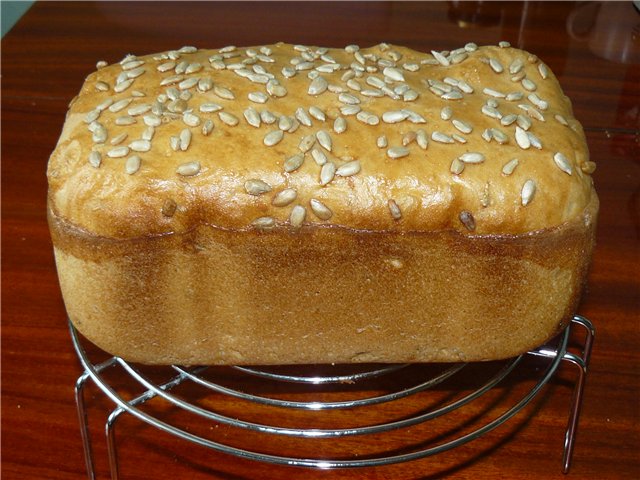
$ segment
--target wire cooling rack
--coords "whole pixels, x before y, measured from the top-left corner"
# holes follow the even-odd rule
[[[76,382],[75,393],[88,477],[96,479],[84,387],[90,378],[116,406],[108,416],[105,427],[111,479],[120,478],[116,430],[117,419],[127,413],[153,427],[189,442],[231,455],[261,462],[300,467],[331,469],[379,466],[424,458],[464,445],[501,425],[525,408],[551,379],[563,361],[578,367],[565,437],[562,469],[565,474],[569,471],[592,344],[595,333],[593,325],[584,317],[574,316],[567,328],[551,342],[518,357],[501,362],[441,364],[341,365],[284,367],[146,367],[129,363],[115,356],[100,362],[69,321],[72,341],[84,370]],[[392,435],[396,431],[412,433],[395,436],[399,444],[391,450],[359,452],[348,440],[366,435]],[[577,326],[584,330],[584,339],[574,352],[569,349],[570,334]],[[286,439],[288,449],[295,438],[297,446],[293,453],[278,451],[278,438]],[[198,431],[186,426],[181,417],[193,420],[208,427]],[[336,451],[337,440],[346,442],[345,451]],[[262,408],[266,414],[245,416]],[[329,441],[331,446],[324,455],[319,454]],[[225,435],[211,435],[220,426]],[[523,389],[522,378],[529,380]],[[407,403],[408,398],[421,400]]]

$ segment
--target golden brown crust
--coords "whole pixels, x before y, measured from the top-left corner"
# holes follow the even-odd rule
[[[305,208],[304,225],[324,224],[364,230],[425,231],[452,229],[468,233],[469,223],[460,221],[460,215],[472,216],[476,234],[517,234],[559,225],[580,215],[592,196],[589,156],[580,124],[573,117],[570,102],[563,94],[555,77],[536,57],[515,48],[481,47],[474,51],[452,52],[449,59],[467,57],[447,67],[436,63],[435,56],[396,46],[377,46],[360,50],[304,48],[278,43],[262,49],[202,50],[133,57],[91,73],[71,107],[60,141],[51,158],[48,171],[52,208],[61,217],[99,236],[129,238],[172,232],[185,232],[205,223],[235,230],[249,229],[256,218],[271,217],[279,228],[289,228],[291,212],[296,205]],[[307,150],[302,167],[285,173],[284,160],[300,152],[301,139],[322,130],[332,137],[331,153],[315,142],[314,146],[338,167],[356,159],[361,170],[352,176],[335,176],[327,186],[320,183],[321,168]],[[504,125],[481,110],[494,100],[503,119],[519,114],[531,123],[528,133],[541,141],[543,148],[521,148],[515,134],[518,121]],[[177,74],[182,81],[211,79],[213,87],[174,83],[160,85],[173,75],[183,61],[196,72]],[[129,148],[155,120],[162,122],[154,131],[148,151],[136,152]],[[461,174],[451,173],[453,160],[470,151],[484,154],[482,164],[465,163]],[[253,67],[273,75],[287,92],[282,98],[270,93]],[[251,106],[257,113],[272,112],[278,121],[251,127],[243,114]],[[277,129],[281,118],[294,125],[275,146],[264,146],[265,135]],[[384,114],[405,109],[426,119],[424,124],[408,120],[386,124]],[[326,79],[329,88],[319,95],[309,95],[309,71]],[[272,190],[258,195],[247,194],[245,183],[254,178],[268,183]],[[305,55],[316,58],[290,78],[283,74],[283,67],[296,69],[291,62]],[[284,189],[294,189],[298,196],[288,205],[273,206],[274,197]],[[174,151],[170,141],[187,129],[192,137],[187,149]],[[311,198],[323,202],[333,213],[329,219],[318,218],[310,206]],[[175,173],[180,164],[198,162],[201,170],[191,177]],[[504,144],[483,139],[485,129],[498,129],[507,136]],[[390,159],[387,148],[400,146],[408,140],[409,156]],[[115,93],[118,77],[134,71],[130,87]],[[536,189],[529,203],[523,206],[522,189],[532,179]],[[341,112],[347,101],[359,101],[360,117]],[[131,175],[126,172],[127,158],[139,155],[140,169]],[[244,71],[258,75],[256,82],[238,74],[240,63],[253,58],[256,64],[245,65]],[[230,127],[219,118],[221,111],[236,116],[239,125]],[[560,151],[566,159],[570,175],[557,166],[553,156]],[[457,130],[452,120],[463,120],[474,128],[469,134]],[[450,144],[437,141],[439,132],[467,141]],[[392,89],[415,91],[418,98],[406,101]],[[502,173],[503,166],[516,157],[519,164],[510,175]],[[333,123],[337,117],[345,118],[346,131],[336,134]],[[461,93],[462,99],[445,101],[443,88]],[[264,104],[253,102],[247,96],[257,91],[269,98]],[[111,158],[107,153],[121,146],[130,149],[123,157]],[[91,151],[100,152],[101,162],[97,169],[88,162]],[[300,107],[305,111],[311,126],[302,125],[295,115]],[[189,100],[166,98],[171,87],[180,95],[188,91]],[[115,113],[104,102],[131,101]],[[201,105],[215,103],[223,109],[219,112],[201,112]],[[355,77],[360,59],[373,71]],[[323,122],[308,112],[312,105],[327,115]],[[207,136],[200,132],[207,119],[216,125]],[[323,65],[339,65],[334,73],[312,70]],[[429,145],[423,150],[424,141],[413,138],[420,129],[425,132]],[[380,90],[373,77],[388,90],[380,98],[368,95]],[[522,99],[493,98],[496,93],[522,95]],[[104,127],[105,142],[94,139],[95,129]],[[236,99],[226,99],[218,87],[230,89]],[[376,140],[384,134],[389,146],[379,149]],[[451,106],[451,118],[443,121],[440,111]],[[374,116],[378,125],[368,125],[364,112]],[[390,200],[398,206],[396,219],[390,212]],[[166,64],[176,67],[160,73],[159,66]],[[183,109],[199,118],[183,118]],[[463,79],[468,86],[449,85]],[[110,144],[123,135],[127,137],[117,145]],[[496,74],[496,60],[504,71]],[[393,63],[395,70],[384,72]]]
[[[98,238],[69,225],[49,212],[60,280],[70,318],[82,333],[107,351],[133,361],[146,363],[217,364],[260,364],[352,362],[437,362],[488,360],[513,356],[542,344],[563,326],[577,307],[593,245],[598,204],[596,195],[580,217],[559,227],[517,236],[465,236],[455,231],[402,233],[396,232],[356,232],[334,227],[316,227],[288,233],[258,231],[232,232],[205,225],[184,234],[164,235],[142,241]]]

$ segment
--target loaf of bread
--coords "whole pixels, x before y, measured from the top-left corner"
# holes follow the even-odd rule
[[[324,48],[286,44],[206,50],[189,47],[147,56],[128,55],[117,64],[99,63],[71,104],[61,136],[48,164],[48,214],[62,293],[71,322],[87,338],[111,354],[147,364],[279,364],[377,362],[447,362],[488,360],[512,357],[544,343],[564,327],[577,307],[592,253],[598,202],[590,175],[593,171],[582,129],[555,76],[539,58],[502,42],[498,47],[469,44],[452,51],[424,53],[386,43],[371,47]]]

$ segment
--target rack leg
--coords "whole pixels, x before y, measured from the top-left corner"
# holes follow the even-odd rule
[[[108,454],[111,477],[112,480],[118,480],[119,476],[119,470],[117,446],[115,431],[115,422],[124,411],[121,407],[117,407],[110,414],[105,425],[105,431],[107,439]]]
[[[88,418],[84,398],[84,386],[90,375],[85,371],[77,380],[75,384],[75,398],[84,453],[86,468],[89,480],[95,480],[95,471],[93,461],[93,455],[88,426]]]
[[[582,404],[582,399],[588,366],[591,354],[592,346],[595,334],[595,330],[592,324],[585,317],[575,316],[571,323],[583,326],[586,332],[585,344],[581,357],[568,351],[563,356],[563,360],[568,361],[579,367],[578,378],[574,390],[568,425],[565,435],[563,462],[563,473],[567,474],[569,471],[575,444],[575,440],[580,412]]]

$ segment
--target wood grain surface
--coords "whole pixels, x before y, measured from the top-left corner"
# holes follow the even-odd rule
[[[587,291],[578,312],[594,322],[597,332],[587,383],[572,468],[567,479],[640,479],[640,64],[620,62],[623,38],[633,37],[629,47],[638,55],[640,15],[631,3],[534,2],[514,3],[468,2],[343,2],[265,3],[161,2],[37,2],[2,40],[2,479],[86,479],[73,387],[82,370],[71,342],[55,270],[45,213],[47,160],[60,133],[68,104],[98,60],[118,61],[127,53],[145,54],[190,45],[205,47],[261,44],[277,41],[338,47],[353,43],[367,45],[384,41],[424,50],[456,48],[469,41],[489,45],[504,39],[541,57],[556,73],[585,128],[592,158],[598,165],[594,177],[601,202],[597,247]],[[422,460],[372,468],[324,470],[262,464],[193,445],[153,428],[126,414],[118,420],[116,433],[122,479],[246,479],[335,478],[426,479],[565,478],[561,471],[563,439],[576,371],[564,364],[544,392],[506,424],[463,446]],[[427,425],[386,434],[325,441],[304,448],[287,438],[266,441],[252,432],[237,432],[220,424],[196,421],[150,401],[150,408],[184,426],[186,430],[233,444],[247,444],[267,451],[344,457],[394,449],[399,440],[416,445],[433,437]],[[497,414],[504,399],[525,390],[537,365],[527,361],[525,368],[466,417],[454,412],[443,421],[448,435]],[[86,391],[98,478],[109,478],[104,423],[114,404],[89,381]],[[375,423],[424,410],[426,397],[418,395],[376,411],[338,412],[331,418],[347,426],[360,421]],[[283,415],[279,411],[249,406],[215,395],[194,400],[262,423]],[[132,394],[136,393],[115,370],[110,380]],[[383,381],[367,386],[374,395],[391,387]],[[594,39],[604,35],[612,45],[604,54]],[[331,392],[331,400],[354,394],[348,387]],[[392,379],[400,384],[413,374],[411,370]],[[294,424],[302,414],[294,413],[283,421]],[[474,375],[472,370],[461,380],[463,389]],[[260,388],[260,382],[253,379],[247,387]],[[450,391],[438,390],[444,399]]]

